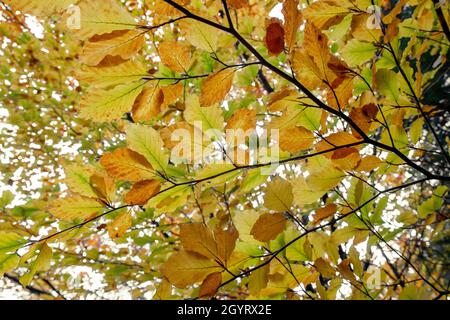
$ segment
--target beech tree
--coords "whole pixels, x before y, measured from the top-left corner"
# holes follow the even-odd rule
[[[445,1],[257,0],[0,0],[1,78],[0,130],[2,193],[0,204],[0,271],[2,287],[22,286],[24,291],[45,299],[109,298],[158,299],[209,298],[230,299],[446,299],[449,294],[449,235],[447,186],[450,179],[448,92],[449,7]]]

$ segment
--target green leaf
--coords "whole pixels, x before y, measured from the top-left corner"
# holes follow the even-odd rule
[[[351,39],[342,49],[341,53],[344,59],[351,67],[358,66],[374,57],[376,51],[376,47],[372,43],[364,42],[355,39]]]

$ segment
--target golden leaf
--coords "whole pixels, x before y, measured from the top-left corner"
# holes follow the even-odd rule
[[[280,132],[279,144],[281,149],[288,152],[292,153],[296,153],[303,150],[309,149],[313,145],[315,138],[313,133],[309,130],[303,127],[292,127],[294,128],[281,129]]]
[[[277,211],[289,211],[292,205],[293,200],[292,187],[290,182],[276,176],[275,180],[268,182],[264,197],[264,206],[269,209]]]
[[[161,268],[162,274],[174,285],[180,288],[183,288],[187,286],[204,280],[209,274],[222,271],[222,268],[217,265],[217,263],[198,254],[189,252],[183,250],[171,255]]]
[[[132,225],[132,217],[130,213],[126,211],[122,211],[111,223],[108,224],[107,229],[109,236],[113,239],[122,237],[126,232]]]
[[[284,23],[285,39],[286,45],[289,50],[292,50],[295,45],[296,41],[296,35],[302,21],[302,16],[301,12],[298,8],[298,0],[284,0],[283,4],[282,13],[284,17]]]
[[[171,41],[166,41],[158,44],[158,49],[162,63],[168,67],[173,71],[183,73],[187,73],[192,63],[190,51],[190,47],[183,43]]]
[[[208,76],[202,84],[201,91],[200,104],[205,107],[209,106],[222,101],[231,89],[233,83],[234,71],[231,67],[214,73]]]

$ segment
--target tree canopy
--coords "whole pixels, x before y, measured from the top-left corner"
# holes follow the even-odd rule
[[[294,0],[0,0],[0,144],[1,188],[0,207],[0,290],[21,285],[22,293],[45,299],[114,298],[153,299],[363,299],[446,299],[449,294],[450,225],[448,221],[449,147],[449,8],[446,1]]]

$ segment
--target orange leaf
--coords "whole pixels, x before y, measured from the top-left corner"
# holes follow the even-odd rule
[[[132,188],[125,196],[125,203],[132,205],[143,205],[151,198],[157,194],[160,190],[160,182],[156,180],[143,180],[145,181],[140,181],[134,184]]]

